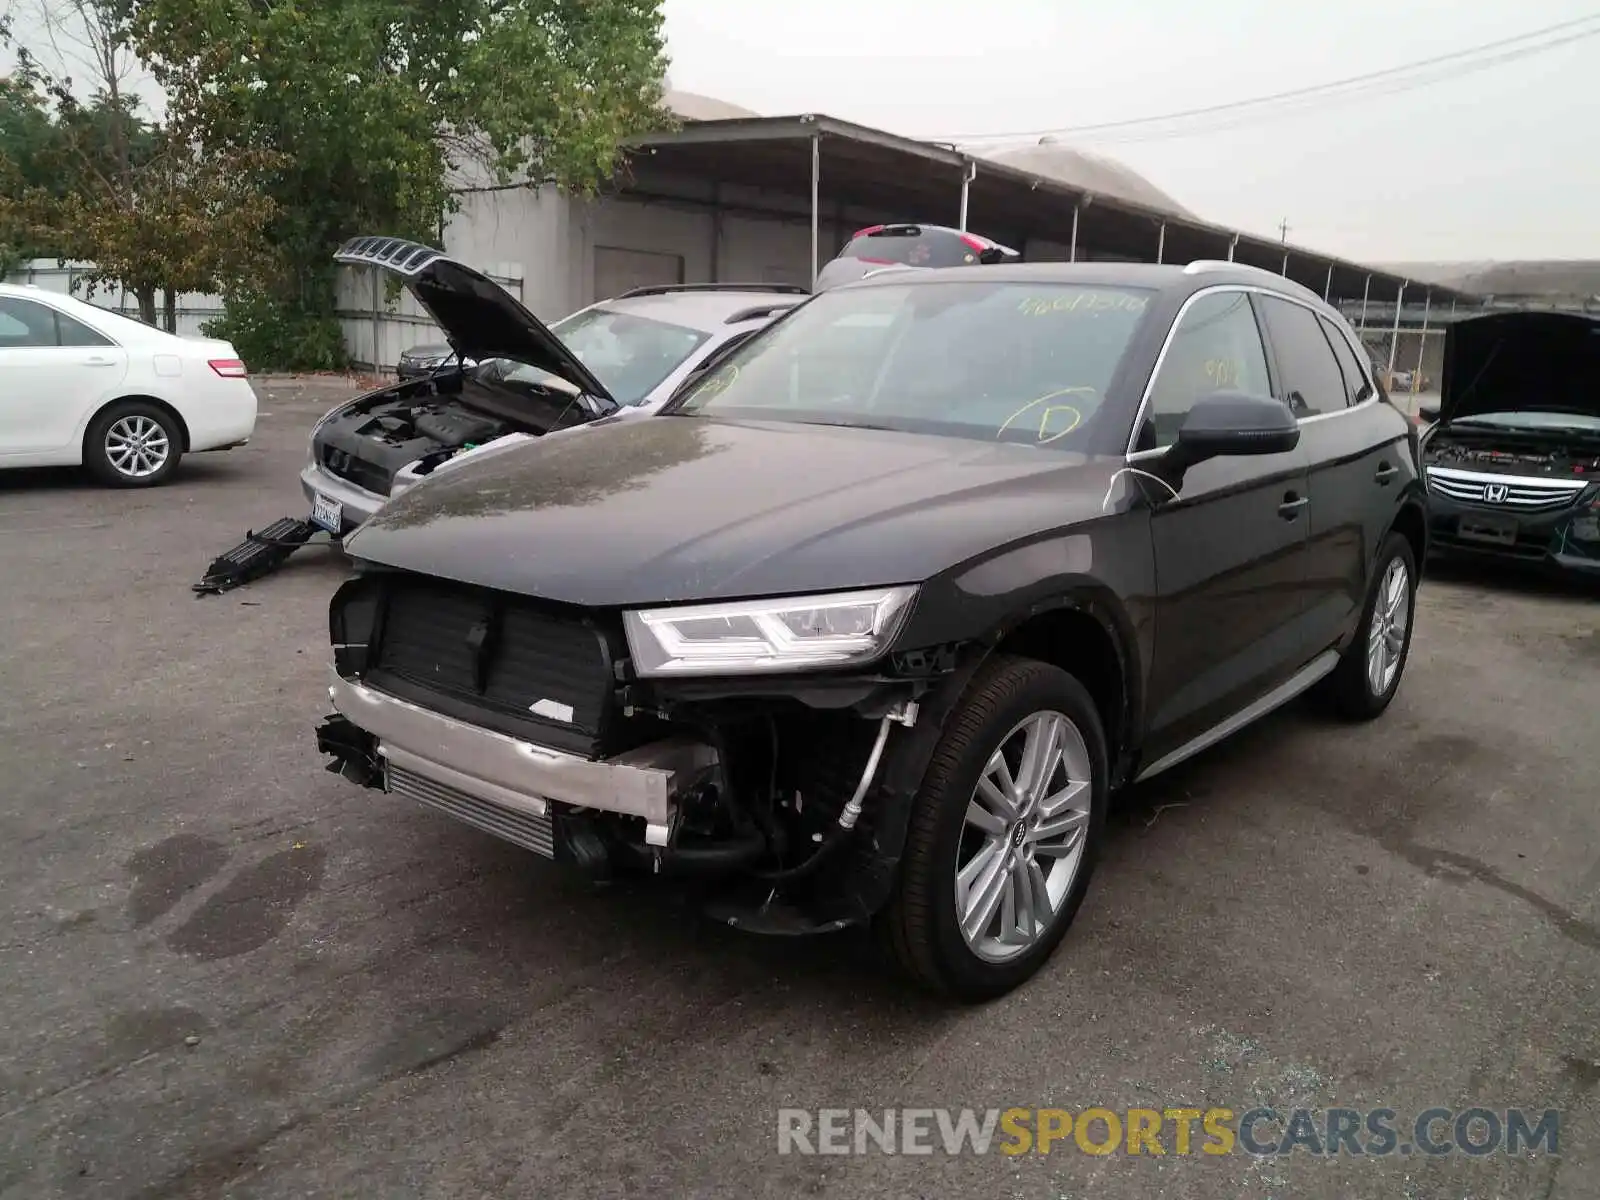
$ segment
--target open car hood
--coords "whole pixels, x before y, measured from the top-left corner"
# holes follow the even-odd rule
[[[1443,422],[1495,412],[1544,411],[1570,412],[1600,417],[1600,317],[1560,312],[1510,312],[1466,319],[1450,325],[1446,330],[1439,419]]]
[[[562,379],[585,393],[616,404],[605,387],[555,334],[503,288],[483,274],[433,248],[406,240],[383,237],[359,237],[346,242],[334,255],[336,263],[379,268],[400,278],[423,308],[439,325],[453,349],[464,359],[482,362],[491,358],[505,358],[525,363]]]

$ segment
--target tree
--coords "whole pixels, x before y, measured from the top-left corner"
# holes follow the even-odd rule
[[[85,259],[94,265],[83,273],[90,295],[99,285],[120,284],[136,297],[141,319],[155,324],[157,295],[166,292],[165,326],[175,326],[175,296],[182,292],[210,292],[230,281],[254,275],[264,260],[261,235],[273,211],[271,200],[253,192],[237,170],[241,156],[233,156],[225,163],[204,159],[177,134],[154,133],[148,155],[129,180],[90,172],[84,188],[58,197],[38,188],[25,193],[15,209],[35,240],[55,246],[58,256]]]
[[[262,259],[263,235],[273,203],[249,187],[250,176],[272,163],[271,153],[245,149],[203,155],[182,127],[160,128],[142,117],[140,102],[122,86],[133,68],[128,14],[118,0],[65,0],[41,8],[41,24],[58,67],[50,71],[29,47],[18,48],[19,70],[0,93],[0,153],[5,186],[0,192],[0,238],[62,257],[91,261],[86,280],[90,290],[117,282],[136,296],[142,320],[155,324],[157,292],[167,293],[166,325],[175,326],[175,293],[212,290],[258,271]],[[90,71],[93,91],[85,104],[61,65],[75,60]]]
[[[13,206],[15,199],[30,189],[56,186],[56,181],[46,166],[58,133],[49,111],[35,92],[20,80],[0,77],[0,279],[21,263],[48,250],[36,244]]]
[[[328,345],[336,333],[333,250],[350,235],[380,233],[433,241],[454,203],[451,188],[467,173],[501,182],[522,179],[585,192],[611,178],[621,143],[661,122],[657,107],[664,64],[658,0],[182,0],[130,0],[135,44],[168,96],[169,111],[193,130],[206,155],[265,149],[278,153],[277,164],[253,176],[261,191],[277,203],[269,232],[281,265],[265,299],[287,314],[281,336],[286,343]],[[262,297],[244,295],[229,306],[260,312]]]

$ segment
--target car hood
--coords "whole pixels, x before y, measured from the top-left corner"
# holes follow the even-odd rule
[[[1460,321],[1448,326],[1445,341],[1439,420],[1443,422],[1492,412],[1565,411],[1600,417],[1600,318],[1573,313],[1519,312],[1494,314]]]
[[[1067,451],[924,435],[784,423],[731,422],[687,415],[595,424],[582,437],[537,439],[438,474],[391,501],[345,543],[354,558],[563,603],[605,607],[825,591],[922,580],[1031,534],[1097,517],[1118,459],[1091,459]]]
[[[556,376],[588,394],[615,404],[607,389],[549,328],[499,285],[481,273],[431,247],[394,238],[366,237],[349,240],[333,255],[338,263],[379,269],[398,277],[443,331],[452,349],[464,359],[480,361],[498,357],[523,362]]]

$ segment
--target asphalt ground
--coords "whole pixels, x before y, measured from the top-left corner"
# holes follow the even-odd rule
[[[243,450],[192,458],[168,488],[134,493],[96,490],[70,471],[0,476],[0,861],[9,923],[0,941],[0,1193],[7,1197],[748,1197],[1327,1198],[1595,1197],[1600,1036],[1600,828],[1595,707],[1600,700],[1600,608],[1593,593],[1509,576],[1441,570],[1422,589],[1408,677],[1384,720],[1351,728],[1296,704],[1136,793],[1117,811],[1090,897],[1058,955],[1031,985],[983,1009],[948,1009],[880,970],[864,938],[769,942],[707,924],[650,881],[598,887],[460,825],[325,773],[311,731],[325,709],[325,600],[346,569],[331,550],[304,550],[280,574],[223,597],[194,599],[187,590],[213,556],[276,517],[305,512],[296,481],[312,419],[350,390],[341,382],[262,380],[258,436]],[[1067,1138],[1046,1155],[779,1154],[779,1109],[929,1107],[1253,1108],[1393,1108],[1399,1129],[1428,1107],[1561,1110],[1558,1154],[1257,1157],[1173,1152],[1092,1156]]]

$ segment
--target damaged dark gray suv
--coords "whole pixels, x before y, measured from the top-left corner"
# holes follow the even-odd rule
[[[1428,524],[1413,425],[1379,392],[1349,326],[1309,290],[1267,273],[1222,262],[1189,265],[1037,264],[888,273],[817,295],[756,336],[648,421],[597,420],[584,437],[534,441],[430,479],[390,504],[346,543],[358,569],[331,602],[333,715],[319,728],[319,745],[345,777],[421,802],[532,850],[597,872],[630,865],[691,880],[716,918],[745,929],[792,934],[870,923],[916,979],[967,1001],[1001,994],[1036,972],[1063,936],[1088,887],[1111,795],[1196,753],[1315,685],[1346,716],[1371,719],[1391,702],[1405,666]]]

